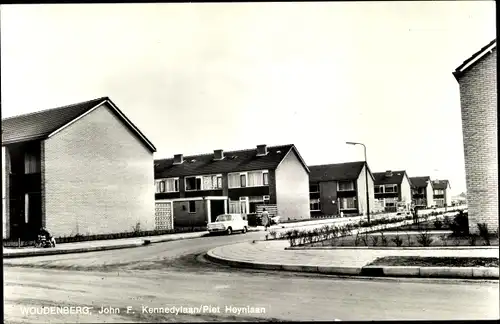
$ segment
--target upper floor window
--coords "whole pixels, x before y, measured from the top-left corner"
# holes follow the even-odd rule
[[[179,179],[177,178],[169,178],[167,179],[157,180],[155,181],[156,189],[156,193],[175,192],[179,192]]]
[[[25,174],[40,173],[41,171],[40,161],[39,157],[35,154],[31,152],[26,152],[24,158]]]
[[[438,190],[434,190],[434,194],[437,195],[444,195],[444,190],[440,189]]]
[[[384,193],[384,186],[382,185],[378,185],[374,186],[374,193]]]
[[[341,181],[339,182],[338,183],[338,191],[349,191],[354,190],[354,185],[353,181]]]
[[[267,170],[261,170],[257,171],[253,171],[234,173],[228,173],[228,187],[231,188],[250,187],[265,186],[269,185],[269,178]]]
[[[318,193],[319,191],[319,184],[311,184],[310,187],[310,193]]]
[[[205,176],[194,176],[185,178],[185,191],[204,190],[213,190],[222,189],[222,175],[207,175]]]
[[[311,199],[310,202],[310,210],[313,211],[320,211],[321,209],[320,203],[320,199]]]
[[[397,185],[385,185],[385,193],[397,193],[398,191]]]

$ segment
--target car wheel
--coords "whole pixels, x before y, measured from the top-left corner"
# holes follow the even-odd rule
[[[232,234],[232,229],[230,226],[227,230],[227,234],[230,235]]]
[[[245,226],[242,231],[242,232],[244,235],[247,231],[247,227]]]

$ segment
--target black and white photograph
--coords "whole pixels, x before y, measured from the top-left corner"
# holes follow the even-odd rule
[[[500,320],[496,1],[472,1],[353,1],[291,2],[13,3],[0,5],[0,37],[3,284],[3,323],[152,323],[337,321]]]

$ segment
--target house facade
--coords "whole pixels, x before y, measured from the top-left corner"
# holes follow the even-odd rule
[[[451,195],[450,191],[451,187],[449,181],[447,180],[433,180],[432,182],[433,192],[434,206],[439,207],[447,207],[452,205],[451,202]]]
[[[259,145],[253,149],[225,152],[219,149],[210,154],[186,156],[177,153],[173,158],[155,160],[155,182],[156,190],[155,197],[157,205],[162,204],[171,205],[175,227],[192,226],[203,226],[214,221],[217,216],[223,213],[239,213],[246,214],[258,212],[266,205],[270,213],[279,215],[284,220],[309,219],[309,199],[308,188],[309,170],[294,145],[286,145],[269,147],[265,145]]]
[[[310,211],[311,217],[328,215],[351,214],[359,214],[366,215],[368,208],[366,196],[366,170],[368,173],[368,187],[370,211],[373,212],[375,207],[374,188],[374,178],[367,164],[364,162],[354,162],[335,164],[309,166],[310,173],[309,182]]]
[[[497,100],[497,44],[495,39],[462,63],[453,73],[459,85],[463,136],[469,222],[470,233],[478,232],[477,223],[486,223],[492,231],[498,229],[499,210],[498,202],[499,198],[498,191],[498,147]]]
[[[153,154],[155,147],[117,107],[109,98],[105,97],[76,104],[8,118],[2,120],[2,148],[5,154],[4,177],[5,195],[3,209],[4,239],[29,240],[35,238],[40,227],[44,226],[56,237],[62,236],[104,234],[128,232],[139,225],[142,230],[154,230],[154,201]]]
[[[389,212],[397,210],[398,206],[403,206],[408,209],[411,205],[412,198],[411,191],[410,181],[406,171],[393,171],[389,170],[385,172],[373,173],[375,181],[374,186],[375,198],[384,209],[384,210]]]
[[[412,206],[419,206],[427,208],[434,206],[434,193],[431,180],[429,176],[424,176],[420,177],[410,177],[410,181],[412,193]]]

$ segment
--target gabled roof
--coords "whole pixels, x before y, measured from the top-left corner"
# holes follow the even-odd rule
[[[435,180],[432,182],[433,188],[434,189],[436,189],[441,190],[439,189],[445,190],[449,187],[451,187],[449,181],[447,180]]]
[[[383,172],[373,173],[374,179],[374,184],[376,185],[389,184],[401,184],[404,177],[406,173],[403,169],[402,171],[391,171],[392,175],[387,177],[386,172]],[[411,181],[410,184],[411,186]]]
[[[138,137],[153,153],[157,150],[154,146],[139,130],[117,107],[108,97],[103,97],[84,102],[22,115],[2,119],[2,145],[17,143],[34,140],[42,140],[50,137],[85,115],[102,105],[106,103],[111,107],[113,112],[123,121],[125,125],[135,133]]]
[[[459,78],[465,71],[471,67],[477,62],[487,55],[487,54],[491,53],[492,50],[496,48],[496,39],[495,39],[482,48],[477,52],[472,55],[471,57],[466,60],[458,67],[456,69],[452,74],[456,77],[454,78]]]
[[[264,156],[257,156],[257,152],[256,148],[250,149],[224,152],[224,158],[221,160],[214,160],[214,153],[196,155],[184,156],[182,164],[174,164],[174,158],[155,160],[154,165],[155,175],[155,179],[177,177],[211,174],[235,172],[240,172],[265,169],[272,170],[276,169],[289,153],[294,151],[308,173],[310,172],[293,143],[288,145],[274,146],[267,147],[268,154]]]
[[[413,177],[409,178],[412,188],[426,188],[429,182],[430,184],[431,182],[431,180],[429,176],[424,176],[420,177]]]
[[[362,170],[365,163],[364,161],[359,161],[357,162],[352,162],[332,164],[309,166],[310,174],[309,181],[312,182],[337,181],[341,181],[354,180],[358,179],[359,175]]]

